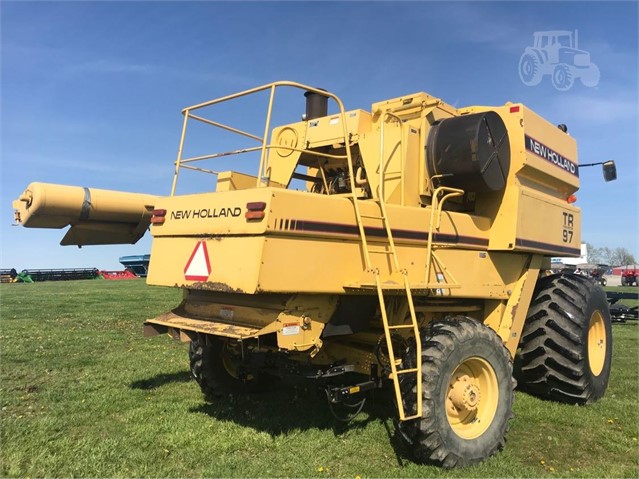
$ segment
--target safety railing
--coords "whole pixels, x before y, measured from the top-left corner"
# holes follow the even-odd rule
[[[447,276],[451,280],[441,284],[429,284],[434,262],[441,269],[446,269],[441,261],[434,252],[433,247],[435,234],[435,230],[439,231],[441,224],[441,218],[444,204],[450,199],[456,197],[460,197],[464,195],[464,190],[450,187],[440,186],[434,189],[432,197],[430,224],[429,224],[427,248],[426,256],[425,281],[430,287],[437,287],[440,289],[446,289],[459,288],[460,286],[451,273],[447,271]],[[434,180],[442,178],[444,175],[435,175],[430,178],[430,185],[434,184]]]
[[[268,186],[268,179],[265,175],[268,150],[275,148],[300,152],[316,156],[339,159],[346,159],[350,173],[353,169],[351,149],[348,140],[348,132],[346,118],[343,103],[339,97],[332,93],[299,83],[288,81],[278,81],[261,86],[194,105],[183,109],[182,113],[184,117],[172,184],[171,195],[175,195],[180,169],[187,169],[217,175],[219,171],[192,165],[192,163],[254,152],[259,152],[260,156],[257,176],[256,187]],[[269,143],[276,90],[281,87],[290,87],[319,94],[333,100],[338,108],[345,146],[345,155],[334,155],[283,145],[274,145]],[[269,92],[268,102],[263,137],[248,132],[194,113],[195,111],[265,91]],[[258,142],[258,146],[227,151],[192,157],[183,158],[187,128],[190,120],[198,121],[243,137],[249,138]],[[354,176],[351,172],[350,176],[353,185]]]

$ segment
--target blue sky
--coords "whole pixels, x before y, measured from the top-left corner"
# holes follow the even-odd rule
[[[286,79],[323,87],[341,96],[347,109],[369,109],[373,102],[423,90],[456,106],[502,104],[507,101],[523,102],[553,123],[565,123],[578,142],[581,163],[615,159],[620,180],[604,184],[599,167],[582,170],[578,205],[583,208],[583,239],[597,246],[624,247],[639,257],[637,222],[638,136],[638,11],[636,2],[447,2],[258,2],[1,2],[2,65],[1,189],[0,202],[1,268],[94,267],[119,270],[118,256],[150,252],[150,236],[133,245],[76,248],[58,246],[64,231],[13,228],[11,203],[31,180],[164,195],[169,193],[184,107],[272,81]],[[536,31],[579,29],[579,48],[589,51],[602,74],[597,87],[586,87],[578,82],[568,91],[556,91],[547,76],[538,86],[524,86],[518,75],[518,61]]]

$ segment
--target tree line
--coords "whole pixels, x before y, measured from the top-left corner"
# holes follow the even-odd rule
[[[606,264],[613,267],[636,264],[637,262],[633,254],[625,248],[621,247],[614,248],[614,249],[606,247],[597,247],[589,243],[586,243],[587,246],[588,262],[592,264]]]

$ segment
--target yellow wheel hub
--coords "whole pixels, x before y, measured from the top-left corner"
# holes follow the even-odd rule
[[[228,355],[224,355],[222,358],[223,365],[228,374],[233,377],[238,378],[237,363],[231,359]]]
[[[227,341],[224,345],[222,350],[221,357],[224,368],[229,375],[235,379],[239,379],[238,361],[237,359],[235,345],[233,345]]]
[[[494,419],[499,401],[499,393],[497,377],[491,365],[483,359],[478,357],[472,357],[463,361],[454,371],[449,382],[446,400],[446,407],[447,419],[453,430],[457,435],[465,439],[473,439],[478,437],[486,431]]]
[[[598,376],[602,371],[605,363],[607,343],[605,324],[603,316],[599,310],[595,310],[590,319],[588,334],[588,357],[590,370],[594,376]]]

